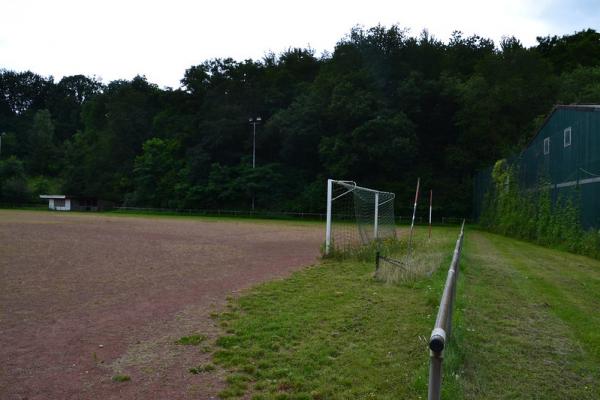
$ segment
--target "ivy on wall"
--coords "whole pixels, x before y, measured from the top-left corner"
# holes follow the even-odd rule
[[[481,226],[491,231],[548,246],[566,250],[580,254],[600,258],[600,230],[584,230],[581,226],[581,215],[579,205],[579,188],[563,189],[559,195],[547,180],[542,179],[536,188],[522,188],[518,183],[518,170],[504,159],[495,162],[492,174],[492,184],[485,196],[480,221]]]

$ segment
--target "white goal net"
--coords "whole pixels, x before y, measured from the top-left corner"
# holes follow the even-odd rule
[[[352,181],[343,181],[329,179],[327,195],[327,217],[325,253],[329,254],[333,251],[346,251],[361,245],[367,244],[375,240],[391,238],[396,236],[394,213],[394,193],[387,192],[361,187]]]

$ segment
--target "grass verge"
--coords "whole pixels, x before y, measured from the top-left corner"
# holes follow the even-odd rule
[[[373,263],[359,259],[332,258],[283,280],[262,285],[229,304],[229,310],[219,317],[230,333],[218,339],[214,362],[228,370],[226,389],[219,394],[223,398],[282,399],[336,399],[359,398],[372,399],[427,398],[428,360],[427,345],[458,229],[435,229],[436,244],[419,251],[420,263],[440,266],[402,284],[387,284],[373,278]],[[444,356],[442,399],[600,399],[600,294],[600,261],[538,246],[497,235],[471,230],[466,232],[451,341]]]
[[[434,231],[435,242],[421,251],[443,252],[430,276],[401,285],[386,284],[374,279],[374,260],[362,261],[355,259],[329,259],[316,266],[297,272],[287,279],[268,283],[259,286],[246,295],[230,302],[228,311],[220,315],[221,322],[231,334],[218,338],[214,362],[229,370],[227,379],[228,387],[219,394],[223,398],[246,396],[255,399],[335,399],[360,398],[387,399],[426,397],[426,373],[428,364],[427,337],[432,328],[447,269],[458,232],[457,228],[439,228]],[[456,386],[449,385],[447,391],[455,390]],[[425,240],[418,234],[417,240]]]
[[[600,399],[600,333],[600,261],[542,247],[500,236],[471,230],[465,243],[462,267],[463,286],[459,296],[460,321],[454,338],[462,358],[449,369],[461,387],[462,397],[468,399]]]

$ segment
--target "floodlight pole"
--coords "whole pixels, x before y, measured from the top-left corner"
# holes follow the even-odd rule
[[[255,168],[256,162],[256,154],[255,150],[256,146],[256,125],[260,123],[262,119],[259,115],[258,117],[250,118],[249,119],[249,123],[254,126],[253,127],[253,152],[252,165],[253,171]],[[253,212],[255,208],[255,204],[254,192],[252,195],[252,210]]]
[[[333,180],[328,178],[327,183],[327,204],[326,225],[326,229],[325,252],[326,256],[330,253],[331,241],[331,234],[332,212],[332,204],[333,184]]]

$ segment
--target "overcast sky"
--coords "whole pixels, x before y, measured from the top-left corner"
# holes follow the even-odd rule
[[[370,27],[380,23],[387,26],[394,24],[409,28],[411,34],[417,35],[425,28],[437,38],[446,41],[453,30],[460,30],[467,34],[475,33],[492,39],[497,43],[502,36],[514,35],[526,45],[534,45],[536,36],[569,34],[585,28],[600,29],[600,0],[439,0],[388,1],[378,0],[297,0],[293,2],[282,0],[227,1],[155,0],[0,0],[0,68],[16,70],[30,70],[43,75],[53,75],[58,81],[62,76],[75,74],[96,75],[106,83],[115,79],[129,79],[139,73],[160,86],[178,87],[186,69],[209,58],[259,59],[269,51],[278,53],[289,47],[312,47],[319,55],[324,51],[332,51],[336,43],[356,25]]]

